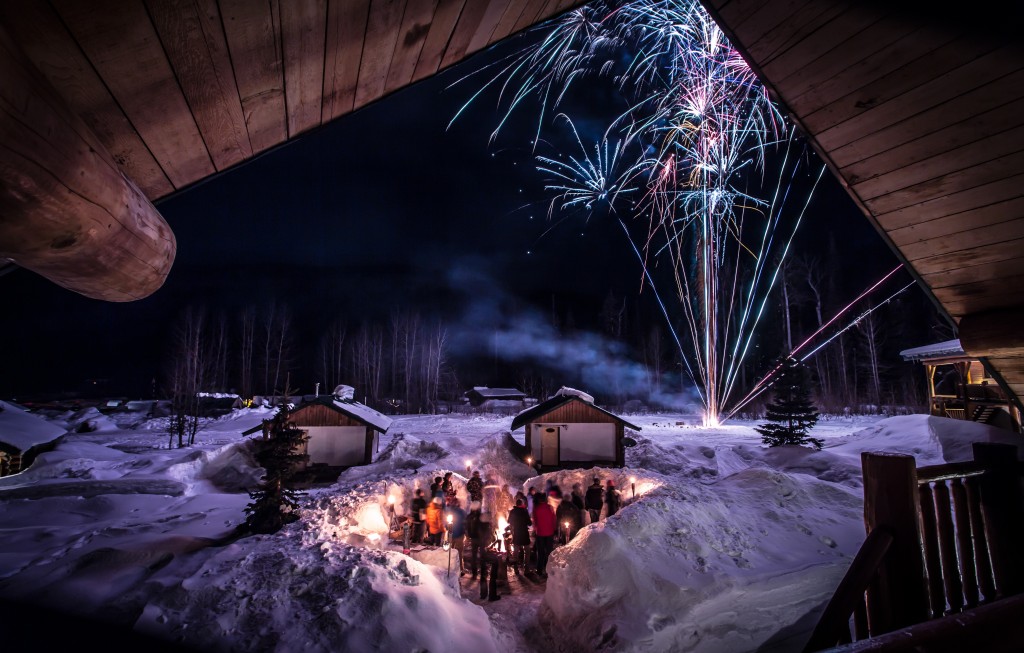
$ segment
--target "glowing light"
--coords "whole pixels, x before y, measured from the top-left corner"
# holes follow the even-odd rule
[[[392,495],[387,496],[387,501],[390,506],[393,507],[396,501],[396,498]]]

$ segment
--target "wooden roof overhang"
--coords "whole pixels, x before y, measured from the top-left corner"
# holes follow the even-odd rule
[[[150,204],[437,72],[510,35],[578,5],[580,0],[3,0],[0,7],[0,172],[7,184],[0,187],[0,264],[7,258],[87,296],[117,301],[137,299],[160,288],[174,258],[175,244],[170,229]],[[81,170],[100,170],[89,181],[77,180]],[[39,118],[40,103],[50,112]]]
[[[1018,398],[1024,393],[1024,173],[1024,40],[1010,5],[985,4],[948,12],[945,6],[913,0],[898,2],[823,0],[701,0],[843,184],[858,205],[937,302],[958,325],[964,351],[984,360]]]

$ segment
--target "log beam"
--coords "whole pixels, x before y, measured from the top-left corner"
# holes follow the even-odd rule
[[[6,258],[70,290],[94,299],[121,302],[145,298],[163,285],[174,259],[177,246],[171,229],[145,195],[119,169],[95,135],[26,58],[4,30],[0,29],[0,156],[0,259]]]
[[[1024,356],[1024,307],[1013,308],[966,315],[960,321],[958,329],[961,345],[964,351],[974,357],[980,358]]]

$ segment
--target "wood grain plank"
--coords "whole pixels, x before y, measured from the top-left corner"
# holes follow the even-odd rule
[[[175,188],[181,188],[213,173],[215,168],[195,121],[141,0],[54,0],[52,4],[84,52]],[[104,21],[92,20],[93,15],[104,15]]]
[[[931,195],[962,190],[1007,176],[1019,165],[1024,154],[1024,140],[1017,140],[997,135],[940,155],[852,185],[859,198],[865,202],[890,202],[889,206],[879,206],[879,213],[885,213],[908,205],[898,203],[909,198],[914,205],[913,195]]]
[[[488,3],[475,0],[465,4],[457,22],[442,58],[440,68],[443,69],[461,60],[466,56],[470,42],[475,34],[488,7]]]
[[[897,16],[890,20],[883,21],[879,28],[857,36],[859,49],[863,53],[858,57],[844,51],[845,57],[840,57],[845,65],[823,73],[819,70],[811,74],[799,74],[775,84],[785,89],[787,105],[799,115],[806,115],[824,107],[848,94],[851,89],[858,89],[877,81],[919,58],[953,41],[956,37],[946,32],[916,25]]]
[[[883,6],[870,3],[863,3],[852,10],[836,16],[791,47],[774,55],[759,60],[764,76],[773,81],[779,89],[787,88],[784,80],[803,79],[811,77],[829,77],[853,60],[857,61],[873,52],[871,48],[874,41],[873,33],[881,31],[892,10],[890,5]],[[788,89],[784,94],[788,99]]]
[[[388,73],[384,92],[389,93],[411,82],[422,50],[430,29],[430,25],[437,7],[438,0],[417,0],[407,5],[402,20],[397,43]]]
[[[922,280],[926,282],[930,288],[935,289],[980,282],[993,279],[1005,278],[1024,275],[1024,258],[1018,256],[980,264],[949,269],[939,269],[921,273]],[[1004,292],[1017,292],[1014,290],[1009,290],[1004,288]]]
[[[363,48],[358,85],[355,98],[355,107],[359,108],[383,96],[389,70],[398,39],[398,32],[406,6],[406,0],[372,0]]]
[[[465,4],[466,0],[440,0],[413,74],[413,81],[417,81],[435,73],[439,70],[445,51]]]
[[[949,236],[1014,220],[1024,215],[1024,197],[1017,197],[1012,199],[927,221],[909,225],[900,229],[889,231],[887,235],[893,243],[902,250],[903,246]]]
[[[492,41],[492,36],[506,9],[508,4],[508,0],[488,0],[486,3],[486,9],[475,32],[470,40],[466,50],[467,55],[474,53],[488,46]],[[475,0],[479,2],[484,2],[484,0]]]
[[[326,27],[326,0],[281,0],[279,4],[284,67],[285,97],[289,138],[321,125],[324,75]]]
[[[44,0],[27,0],[19,3],[8,2],[0,3],[0,20],[36,67],[61,95],[72,110],[76,112],[93,131],[124,173],[130,177],[151,200],[173,193],[174,188],[147,147],[48,2]]]
[[[515,27],[528,4],[528,0],[508,0],[506,8],[501,18],[492,35],[490,43],[493,44],[509,36],[514,33]]]
[[[819,133],[859,115],[866,113],[927,82],[936,76],[936,71],[947,71],[952,70],[998,49],[998,43],[979,40],[970,35],[957,38],[945,45],[927,52],[923,46],[921,55],[907,64],[876,80],[853,88],[845,95],[825,106],[802,115],[802,123],[813,133]]]
[[[970,229],[951,235],[909,244],[900,247],[901,253],[909,260],[913,261],[932,256],[969,250],[995,245],[1006,240],[1024,238],[1024,216],[991,225]]]
[[[834,1],[821,2],[813,1],[788,16],[769,30],[759,31],[764,35],[745,46],[749,55],[758,66],[797,45],[821,28],[850,10],[850,2]],[[737,31],[737,37],[743,45],[752,39]],[[780,5],[779,9],[780,13],[786,9]]]
[[[283,60],[280,36],[280,21],[273,11],[270,3],[256,3],[249,0],[219,0],[219,4],[225,36],[232,62],[244,119],[253,153],[258,153],[287,140],[288,134],[284,89]]]
[[[754,30],[761,29],[768,31],[796,13],[796,9],[803,6],[809,0],[787,0],[782,4],[769,2],[765,0],[733,0],[729,2],[723,2],[711,3],[724,23],[734,30],[755,36],[763,33]],[[769,7],[768,15],[764,15],[766,6]],[[774,22],[768,22],[773,18]]]
[[[1006,57],[1003,51],[994,51],[938,76],[934,76],[924,83],[860,114],[818,133],[816,138],[823,148],[834,151],[903,123],[913,116],[914,124],[935,129],[951,124],[949,113],[958,108],[957,119],[1003,104],[1010,99],[992,89],[998,86],[1003,94],[1010,89],[1003,87],[1019,79],[1021,62]],[[926,116],[927,122],[919,115],[929,111],[934,112]],[[910,139],[904,138],[890,147]],[[842,165],[853,162],[844,159]]]
[[[877,222],[887,232],[914,224],[1018,198],[1024,195],[1024,173],[1008,178],[924,202],[888,213],[875,215]]]
[[[997,279],[987,279],[980,281],[933,289],[936,298],[950,314],[958,316],[990,310],[1015,306],[1024,303],[1024,275],[1019,275]]]
[[[546,4],[546,0],[529,0],[514,28],[512,32],[518,32],[534,25],[538,22],[541,12]]]
[[[1015,101],[1024,97],[1024,90],[1016,85],[1024,81],[1024,70],[1002,77],[997,81],[971,90],[960,96],[951,98],[939,105],[928,108],[919,106],[920,112],[901,121],[858,138],[851,143],[830,151],[830,157],[837,166],[844,168],[856,162],[914,140],[933,132],[970,120],[977,115]]]
[[[1018,259],[1024,259],[1024,236],[1012,239],[1005,238],[987,246],[961,250],[929,256],[915,260],[910,261],[916,270],[923,274],[931,274],[991,264]]]
[[[848,184],[853,185],[917,163],[973,144],[1003,138],[1015,141],[1021,138],[1022,120],[1024,113],[1024,97],[977,115],[972,118],[926,134],[918,138],[857,162],[842,169],[841,174]]]
[[[216,168],[221,171],[253,155],[216,0],[147,0],[147,7],[178,80],[199,127]]]
[[[335,1],[329,2],[325,60],[324,94],[322,116],[324,122],[348,113],[354,109],[370,5],[370,0],[346,0],[342,2]]]
[[[865,205],[875,214],[885,214],[936,199],[1002,180],[1020,170],[1024,170],[1024,151],[1020,151],[937,177],[870,199],[860,196]],[[893,187],[903,182],[893,181]],[[898,173],[891,173],[888,177],[898,176]]]

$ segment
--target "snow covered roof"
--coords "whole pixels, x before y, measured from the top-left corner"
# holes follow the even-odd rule
[[[38,416],[29,413],[23,409],[0,400],[0,441],[10,445],[23,452],[28,450],[35,446],[51,442],[66,433],[66,429],[55,425]]]
[[[966,356],[958,338],[934,344],[904,350],[899,353],[903,359],[909,361],[914,361],[943,356]]]
[[[349,399],[343,399],[336,397],[330,397],[330,405],[347,414],[351,417],[372,427],[381,432],[386,432],[392,423],[392,419],[369,407],[359,402]]]
[[[515,388],[493,388],[482,386],[478,386],[469,391],[477,394],[486,399],[496,399],[521,398],[525,397],[525,393]]]
[[[563,387],[559,392],[547,400],[525,410],[516,415],[512,422],[511,431],[535,421],[544,415],[572,401],[580,401],[609,416],[626,426],[635,430],[640,431],[640,427],[630,423],[607,410],[600,407],[593,403],[593,397],[586,393],[569,388]]]

